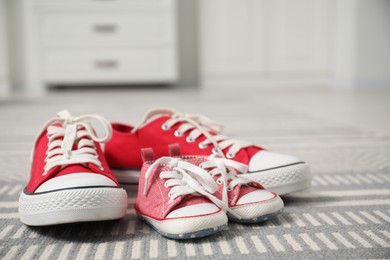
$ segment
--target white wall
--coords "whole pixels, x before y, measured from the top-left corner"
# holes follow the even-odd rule
[[[337,2],[335,25],[336,32],[334,41],[333,68],[331,86],[339,88],[361,88],[368,89],[385,87],[390,88],[390,0],[344,0]]]
[[[356,82],[358,87],[362,88],[375,87],[386,87],[390,88],[390,0],[359,0],[358,4],[357,37],[357,65],[356,70],[357,78]]]

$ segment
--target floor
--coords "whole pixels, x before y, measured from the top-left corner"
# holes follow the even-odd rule
[[[181,90],[171,88],[78,90],[53,90],[43,97],[33,98],[22,96],[0,101],[0,165],[3,170],[0,174],[0,259],[34,259],[40,256],[47,258],[127,259],[148,258],[232,258],[252,259],[256,257],[273,258],[390,258],[390,119],[390,90],[366,91],[311,89],[299,89],[257,90],[253,89]],[[113,222],[69,225],[41,228],[29,228],[19,222],[17,212],[17,201],[19,193],[28,179],[30,152],[34,138],[44,123],[58,111],[67,108],[74,114],[98,113],[113,121],[122,121],[135,124],[139,122],[146,111],[153,107],[171,107],[183,112],[203,114],[224,124],[227,135],[252,141],[272,150],[296,155],[310,163],[313,175],[313,189],[284,197],[286,206],[284,215],[260,225],[245,226],[231,223],[228,229],[213,237],[189,242],[177,242],[163,238],[134,217],[133,205],[136,187],[127,187],[129,194],[129,209],[125,219]]]

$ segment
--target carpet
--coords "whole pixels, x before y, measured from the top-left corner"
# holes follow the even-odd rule
[[[280,108],[272,101],[257,102],[253,97],[239,93],[235,95],[210,95],[202,93],[184,92],[177,96],[165,91],[137,91],[133,92],[123,91],[105,92],[92,95],[88,92],[58,92],[41,99],[21,99],[0,103],[0,259],[165,259],[169,258],[208,259],[303,259],[326,258],[343,259],[390,258],[390,137],[339,124],[328,122],[300,113]],[[110,119],[137,123],[147,108],[157,106],[175,107],[179,110],[204,114],[225,124],[228,135],[252,141],[272,150],[297,155],[310,163],[313,175],[313,188],[283,197],[286,206],[283,214],[271,221],[253,225],[229,224],[228,228],[216,235],[192,241],[175,241],[164,238],[136,217],[133,207],[137,186],[125,186],[129,195],[129,205],[126,216],[122,220],[90,223],[83,223],[45,227],[28,227],[19,222],[17,210],[19,194],[28,181],[30,162],[30,153],[35,135],[40,131],[40,127],[58,111],[66,108],[76,115],[87,113],[98,113]]]

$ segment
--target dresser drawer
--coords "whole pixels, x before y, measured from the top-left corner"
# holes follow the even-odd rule
[[[104,41],[149,42],[155,43],[160,41],[165,43],[174,41],[173,22],[172,14],[165,12],[156,13],[152,12],[145,12],[143,13],[120,13],[108,14],[90,13],[76,14],[46,13],[41,16],[40,29],[40,33],[44,39],[43,43],[50,43],[50,40],[56,41],[60,41],[64,39],[68,41],[88,41],[95,42]]]
[[[70,11],[81,11],[85,12],[92,11],[97,11],[108,12],[116,10],[117,11],[147,11],[164,9],[169,8],[167,9],[175,10],[175,0],[35,0],[36,9],[41,11],[45,10]]]
[[[36,3],[41,4],[65,4],[69,5],[86,4],[125,4],[146,3],[153,3],[168,2],[171,0],[36,0]]]
[[[149,49],[145,50],[111,50],[107,51],[101,50],[51,50],[44,53],[42,60],[42,65],[44,78],[49,81],[71,82],[75,80],[79,80],[95,82],[98,80],[119,80],[152,81],[155,79],[161,79],[172,80],[176,77],[175,58],[175,54],[172,49],[158,49],[154,50]]]

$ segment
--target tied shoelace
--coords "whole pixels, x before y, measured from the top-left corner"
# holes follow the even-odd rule
[[[220,175],[216,182],[223,185],[222,194],[222,200],[225,204],[229,205],[228,192],[232,191],[237,185],[245,185],[249,183],[254,182],[237,174],[237,172],[242,173],[246,173],[249,168],[245,165],[235,161],[223,158],[220,158],[216,155],[211,155],[206,162],[204,162],[198,166],[208,171],[209,175],[213,178]]]
[[[61,167],[72,164],[86,164],[90,163],[102,169],[102,166],[98,156],[94,142],[105,143],[112,137],[112,129],[110,123],[102,117],[95,115],[85,115],[77,117],[72,117],[68,111],[65,110],[58,113],[56,118],[51,119],[45,126],[47,130],[47,135],[49,140],[47,152],[45,160],[44,175],[45,175],[52,169],[57,166],[61,166]],[[96,134],[93,128],[89,122],[91,120],[95,120],[101,124],[104,130],[104,136],[100,138]],[[73,149],[75,145],[77,145],[77,149]]]
[[[204,149],[213,144],[213,152],[225,158],[234,158],[241,149],[251,146],[252,143],[240,140],[231,139],[221,134],[223,128],[221,124],[201,115],[175,113],[174,111],[166,109],[157,109],[149,112],[145,117],[142,124],[132,130],[133,133],[151,121],[156,116],[166,114],[172,116],[162,126],[163,130],[168,130],[178,123],[182,123],[179,128],[175,132],[175,136],[179,137],[184,135],[187,131],[189,134],[186,141],[190,143],[195,142],[200,136],[206,136],[205,140],[199,143],[199,148]],[[226,154],[226,156],[222,151],[229,147],[230,147]],[[213,135],[209,132],[212,132],[216,135]]]
[[[217,190],[218,186],[210,174],[202,168],[187,162],[179,158],[163,157],[154,162],[148,169],[145,174],[144,195],[147,196],[149,188],[150,188],[148,184],[151,178],[157,171],[153,170],[160,165],[166,165],[171,169],[168,171],[164,171],[160,172],[159,177],[166,180],[164,184],[165,188],[170,188],[168,195],[170,198],[168,203],[172,203],[177,197],[192,194],[196,195],[199,194],[206,197],[219,207],[235,216],[235,217],[239,218],[241,217],[229,208],[228,204],[220,200],[213,195]]]

